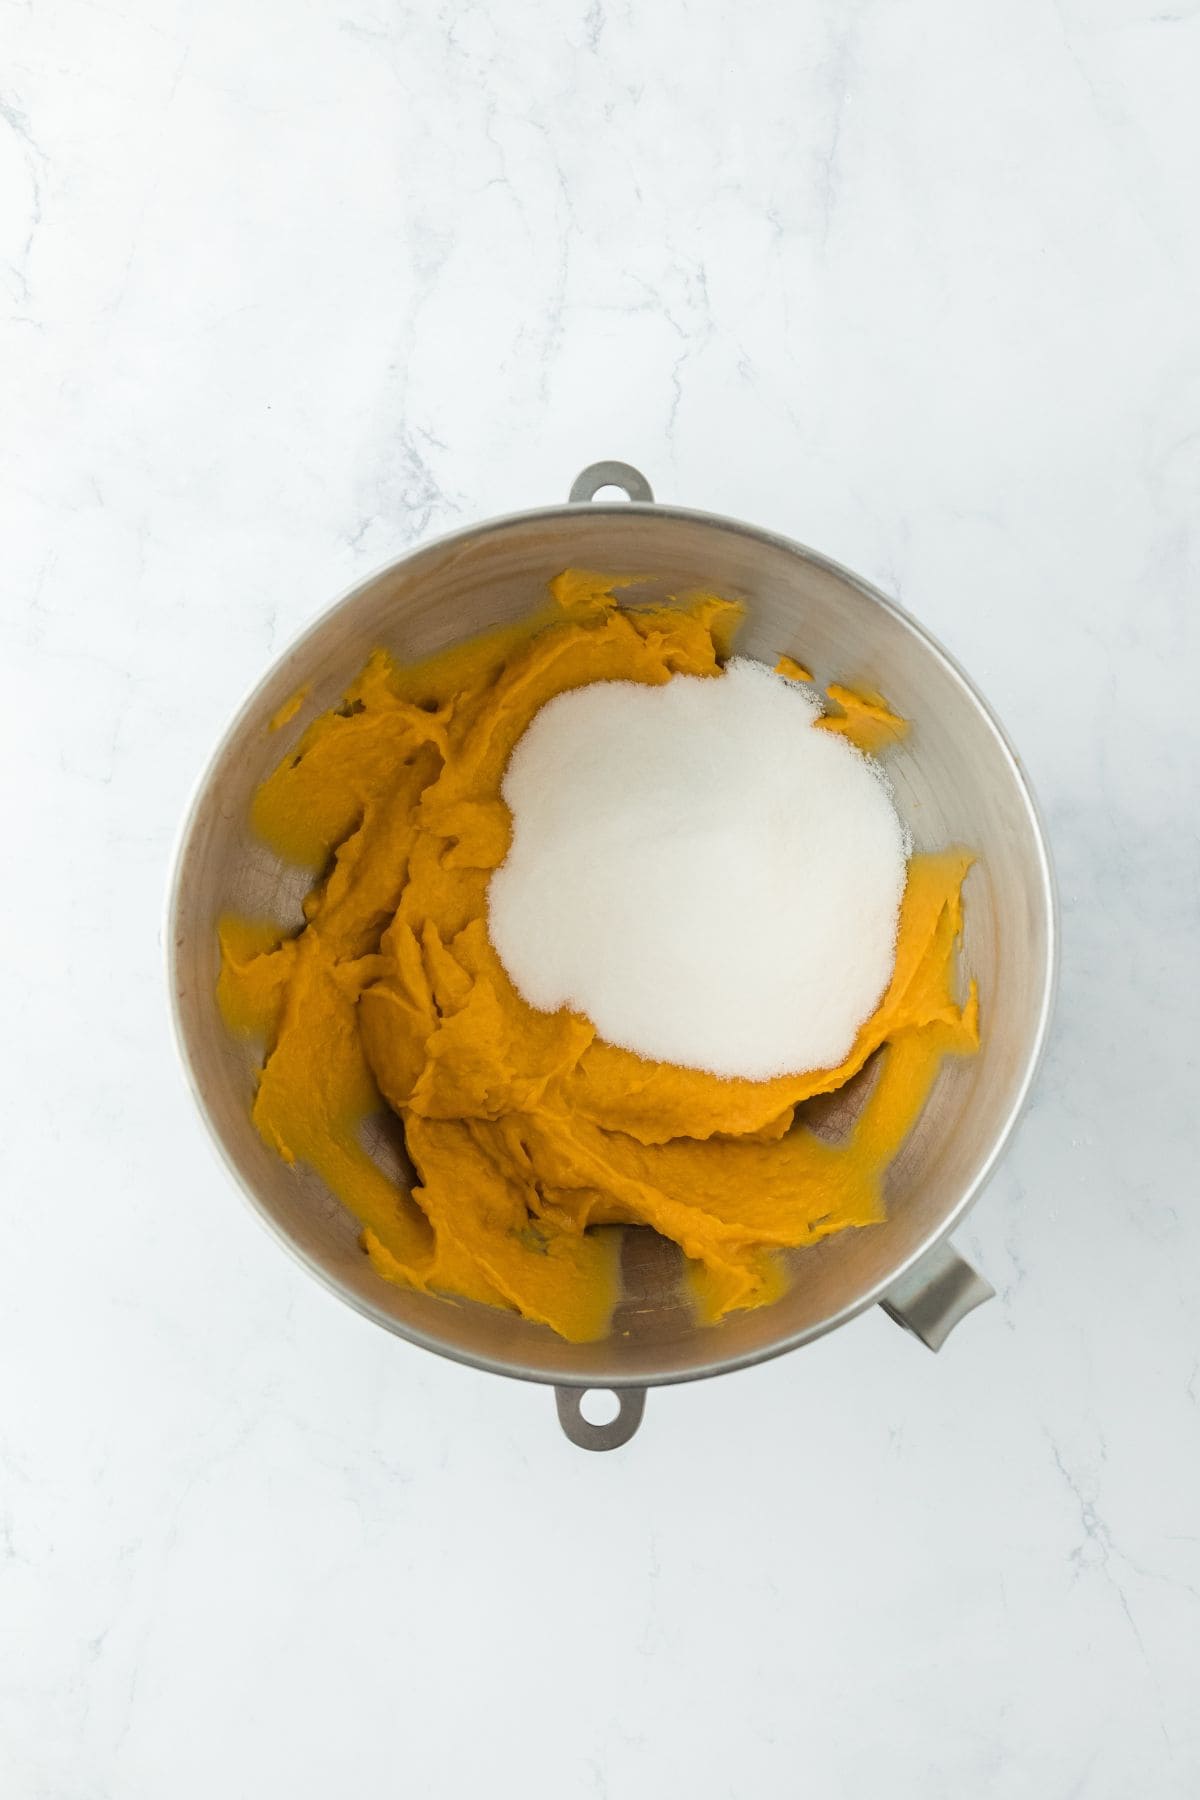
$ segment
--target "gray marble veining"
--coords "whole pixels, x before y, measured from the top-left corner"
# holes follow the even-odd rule
[[[490,8],[367,0],[5,0],[0,65],[0,699],[6,863],[0,905],[11,1005],[0,1065],[0,1767],[13,1800],[324,1800],[329,1793],[760,1796],[1190,1800],[1200,1789],[1200,1241],[1196,1084],[1200,550],[1200,244],[1193,173],[1200,148],[1200,8],[1158,0],[662,5],[516,0]],[[192,782],[238,698],[291,637],[355,577],[439,528],[561,496],[578,467],[608,454],[642,465],[662,497],[758,520],[818,546],[897,594],[965,662],[1021,746],[1052,828],[1064,905],[1064,972],[1055,1041],[1021,1137],[962,1240],[999,1291],[937,1359],[872,1317],[780,1364],[660,1397],[628,1451],[584,1459],[559,1437],[547,1396],[411,1352],[330,1301],[259,1232],[211,1157],[169,1046],[158,940],[167,860]]]

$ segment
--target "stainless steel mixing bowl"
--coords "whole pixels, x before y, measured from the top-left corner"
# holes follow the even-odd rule
[[[646,479],[624,464],[598,463],[578,477],[568,504],[475,526],[413,552],[358,586],[290,648],[249,698],[212,759],[185,829],[169,908],[170,974],[179,1044],[198,1103],[230,1168],[263,1218],[308,1268],[351,1305],[412,1343],[488,1370],[556,1386],[559,1417],[571,1440],[596,1450],[627,1441],[641,1419],[646,1387],[721,1374],[800,1346],[878,1302],[932,1347],[992,1289],[945,1242],[994,1169],[1027,1095],[1048,1028],[1056,966],[1056,906],[1048,849],[1027,780],[997,721],[953,660],[902,610],[853,574],[791,541],[739,522],[654,503]],[[252,837],[248,822],[252,792],[315,715],[335,702],[377,644],[411,660],[531,611],[544,600],[547,580],[570,565],[644,575],[655,598],[701,586],[744,600],[748,611],[738,650],[770,661],[790,650],[818,677],[881,689],[913,727],[887,761],[898,805],[919,850],[966,843],[979,857],[967,883],[963,965],[979,981],[982,1039],[977,1057],[950,1060],[888,1179],[886,1224],[843,1233],[793,1255],[794,1282],[777,1304],[698,1329],[682,1301],[675,1250],[645,1230],[626,1233],[623,1298],[609,1338],[579,1346],[500,1310],[407,1291],[381,1280],[359,1248],[356,1222],[313,1174],[285,1166],[258,1137],[250,1120],[256,1057],[224,1029],[215,1004],[218,916],[227,910],[297,921],[306,880]],[[584,1419],[579,1400],[589,1387],[615,1390],[621,1409],[605,1426]],[[306,702],[284,731],[267,730],[275,711],[301,688]],[[618,486],[629,500],[592,500],[604,486]]]

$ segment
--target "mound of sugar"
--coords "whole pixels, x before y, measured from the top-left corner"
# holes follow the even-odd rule
[[[839,736],[813,727],[820,710],[813,696],[756,663],[738,658],[718,678],[676,677],[663,686],[604,681],[561,694],[542,707],[514,749],[501,789],[514,820],[511,849],[489,885],[490,938],[519,993],[539,1011],[568,1007],[589,1017],[601,1037],[653,1060],[753,1079],[834,1066],[844,1058],[890,979],[906,868],[906,836],[877,767]]]

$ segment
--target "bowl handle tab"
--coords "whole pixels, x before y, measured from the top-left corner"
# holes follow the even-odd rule
[[[563,1431],[572,1444],[587,1450],[604,1451],[619,1448],[630,1440],[640,1426],[645,1406],[645,1388],[622,1388],[610,1390],[618,1402],[618,1410],[612,1420],[596,1425],[583,1416],[580,1403],[588,1387],[559,1387],[555,1389],[558,1418]]]
[[[972,1310],[995,1295],[993,1287],[946,1241],[927,1253],[890,1288],[880,1303],[886,1313],[933,1351],[939,1350],[954,1327]]]
[[[572,484],[569,495],[569,503],[590,502],[602,487],[616,487],[622,490],[631,502],[653,503],[654,497],[650,484],[644,475],[630,464],[617,460],[603,460],[591,464],[579,473]]]

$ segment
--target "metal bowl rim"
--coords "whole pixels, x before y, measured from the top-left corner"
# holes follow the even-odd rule
[[[196,781],[174,845],[167,896],[164,937],[173,1034],[183,1073],[215,1149],[261,1223],[313,1277],[358,1313],[412,1344],[467,1366],[543,1385],[616,1389],[675,1385],[734,1372],[791,1352],[847,1323],[879,1301],[926,1254],[945,1239],[973,1206],[997,1167],[1025,1108],[1045,1051],[1057,990],[1060,954],[1059,903],[1054,869],[1041,813],[1017,753],[999,719],[956,659],[911,613],[846,566],[781,533],[707,511],[651,502],[593,500],[528,509],[476,523],[414,546],[356,582],[307,626],[248,692]],[[394,1319],[364,1296],[348,1291],[320,1259],[303,1250],[283,1224],[269,1213],[222,1138],[202,1094],[181,1014],[178,985],[177,927],[182,873],[194,829],[213,776],[229,746],[256,712],[260,693],[285,659],[298,655],[311,638],[375,584],[418,556],[465,547],[473,540],[578,514],[592,517],[599,513],[673,518],[746,537],[796,557],[847,582],[910,630],[965,693],[991,730],[1020,793],[1032,828],[1047,924],[1047,947],[1036,1026],[1026,1053],[1025,1068],[1010,1109],[972,1181],[939,1227],[870,1289],[826,1320],[749,1351],[729,1356],[714,1355],[698,1366],[666,1373],[654,1369],[582,1376],[575,1368],[537,1368],[466,1350],[436,1335]],[[720,1326],[708,1328],[716,1345]]]

